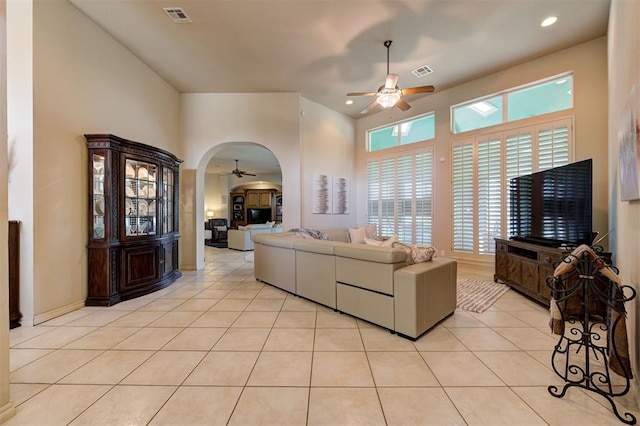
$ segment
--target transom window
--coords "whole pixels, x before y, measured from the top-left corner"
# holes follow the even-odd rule
[[[413,119],[401,122],[388,126],[372,130],[367,133],[367,150],[371,152],[424,141],[434,139],[435,135],[435,115],[432,113]]]
[[[454,134],[470,131],[559,111],[573,108],[573,77],[570,73],[540,82],[533,83],[526,86],[512,89],[500,94],[496,94],[473,100],[451,107],[451,127]]]

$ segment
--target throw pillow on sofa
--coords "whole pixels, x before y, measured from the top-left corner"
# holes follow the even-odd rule
[[[398,248],[402,248],[407,254],[407,264],[421,263],[429,261],[434,257],[436,250],[433,246],[410,245],[399,242],[394,242],[391,247]]]
[[[372,239],[378,239],[377,225],[374,223],[375,224],[359,225],[358,224],[358,228],[365,228],[367,236],[367,238]]]
[[[385,240],[373,239],[369,238],[365,238],[365,244],[370,245],[385,247],[392,247],[394,242],[397,242],[397,236],[395,235]]]
[[[295,237],[313,239],[328,240],[328,236],[323,232],[318,230],[308,229],[295,228],[288,231],[289,232],[294,232],[296,233]]]
[[[367,238],[366,228],[362,227],[357,227],[359,228],[349,228],[349,230],[350,242],[356,244],[365,244],[365,238]]]

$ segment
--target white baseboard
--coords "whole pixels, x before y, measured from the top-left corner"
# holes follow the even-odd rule
[[[16,409],[14,405],[10,400],[8,403],[1,407],[0,408],[0,424],[1,424],[5,422],[11,418],[16,415]]]
[[[42,314],[36,315],[33,320],[33,325],[37,325],[68,313],[84,307],[86,302],[80,301],[56,309]]]

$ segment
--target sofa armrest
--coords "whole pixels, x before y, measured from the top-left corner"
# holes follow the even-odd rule
[[[394,271],[394,295],[395,329],[397,333],[416,339],[426,331],[455,311],[456,305],[457,264],[454,260],[443,257],[437,257],[428,262],[411,265]]]

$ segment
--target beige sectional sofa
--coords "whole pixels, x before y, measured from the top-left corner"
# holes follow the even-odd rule
[[[255,275],[256,279],[334,309],[382,326],[403,336],[415,339],[446,317],[453,313],[456,307],[456,291],[457,265],[455,261],[444,257],[437,257],[427,262],[410,265],[406,264],[407,254],[400,248],[384,247],[350,243],[348,229],[324,230],[330,240],[319,240],[295,237],[295,233],[259,234],[253,236]]]

